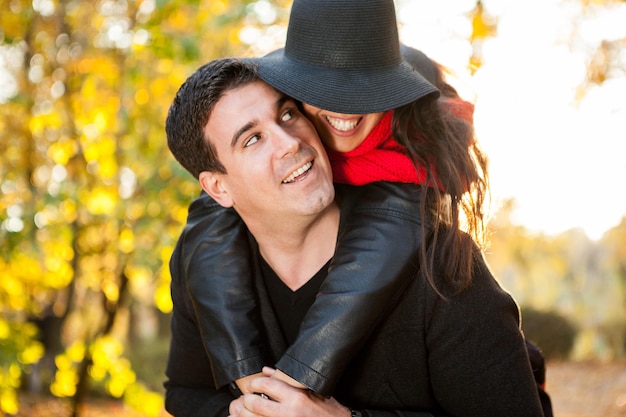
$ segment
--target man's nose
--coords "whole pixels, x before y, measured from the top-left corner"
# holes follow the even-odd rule
[[[273,141],[275,145],[276,155],[280,158],[293,154],[297,153],[301,142],[299,138],[293,135],[289,132],[281,128],[276,128],[273,137]]]

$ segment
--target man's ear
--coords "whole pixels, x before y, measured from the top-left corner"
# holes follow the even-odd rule
[[[231,196],[223,182],[223,176],[218,173],[207,171],[202,171],[199,176],[199,181],[202,188],[209,195],[219,204],[224,207],[228,208],[233,206],[233,202]]]

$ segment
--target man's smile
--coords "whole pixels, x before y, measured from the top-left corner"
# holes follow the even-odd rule
[[[285,184],[293,182],[299,177],[310,170],[312,166],[312,161],[310,161],[305,164],[291,173],[284,181],[283,179],[283,184]]]

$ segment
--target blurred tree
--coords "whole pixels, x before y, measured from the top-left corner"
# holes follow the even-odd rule
[[[606,264],[603,266],[608,270],[613,271],[617,279],[619,284],[617,293],[621,301],[621,308],[618,314],[619,320],[616,326],[619,330],[614,329],[612,333],[620,336],[615,345],[619,349],[616,356],[622,356],[626,350],[626,254],[626,217],[623,217],[620,224],[608,231],[604,236],[602,240],[603,245],[607,248],[609,254],[606,258]]]
[[[625,295],[626,281],[623,268],[626,222],[610,230],[602,240],[597,242],[591,241],[581,230],[573,229],[556,236],[549,236],[539,233],[533,233],[511,221],[511,215],[515,208],[514,201],[509,201],[504,204],[490,223],[490,243],[486,256],[495,275],[505,288],[512,292],[518,302],[528,310],[544,312],[533,316],[532,330],[542,333],[540,338],[550,334],[550,330],[544,329],[539,321],[545,320],[548,327],[551,314],[565,317],[578,329],[576,347],[571,353],[577,358],[613,358],[622,356],[626,336]]]
[[[577,329],[567,318],[552,311],[541,311],[530,307],[521,309],[524,319],[522,325],[525,336],[540,347],[546,360],[563,359],[567,359],[574,345]]]
[[[172,98],[183,80],[204,61],[221,56],[259,55],[283,43],[290,0],[101,0],[90,2],[71,0],[0,0],[0,276],[0,412],[14,415],[19,409],[17,389],[48,390],[58,397],[73,397],[75,414],[92,384],[150,415],[159,414],[163,397],[156,390],[162,381],[141,381],[130,358],[142,350],[131,344],[167,335],[167,314],[170,309],[168,260],[184,222],[189,202],[199,191],[198,184],[169,156],[162,124]],[[624,226],[600,244],[613,248],[606,259],[603,251],[580,258],[590,243],[567,235],[557,240],[533,235],[504,216],[495,224],[490,260],[498,277],[516,293],[544,308],[552,302],[567,311],[585,311],[581,288],[591,281],[596,290],[606,281],[605,265],[615,265],[625,287]],[[481,41],[495,33],[495,23],[479,1],[473,15],[473,41],[478,53]],[[598,68],[589,79],[601,81],[607,78],[606,62],[617,56],[607,43],[596,60]]]
[[[239,40],[246,30],[261,34],[286,16],[285,10],[264,1],[239,0],[235,1],[204,0],[144,1],[103,0],[94,2],[3,0],[0,9],[0,79],[7,81],[0,95],[0,237],[3,249],[0,258],[0,411],[13,415],[18,409],[16,391],[25,376],[31,389],[49,389],[56,396],[73,398],[75,416],[93,380],[114,396],[140,406],[147,415],[158,415],[163,404],[159,393],[152,393],[138,380],[127,357],[128,330],[150,336],[166,329],[151,328],[149,319],[130,327],[128,319],[137,314],[167,314],[170,310],[168,261],[175,241],[184,222],[188,203],[200,191],[195,181],[172,159],[166,146],[163,125],[168,106],[181,83],[199,64],[216,56],[249,54],[250,47]]]
[[[489,224],[490,236],[490,244],[487,253],[490,264],[503,284],[512,291],[522,304],[531,304],[539,308],[546,308],[554,305],[555,301],[564,295],[560,286],[567,269],[567,262],[561,253],[562,247],[553,239],[544,235],[531,233],[522,226],[514,224],[511,220],[511,215],[515,207],[514,200],[506,201]]]
[[[590,88],[594,86],[601,85],[607,81],[621,77],[626,73],[626,58],[623,53],[626,43],[626,37],[619,37],[619,35],[615,35],[609,38],[598,38],[591,41],[581,41],[579,32],[574,32],[571,37],[569,46],[573,50],[581,50],[588,57],[586,65],[586,79],[579,87],[577,95],[577,99],[582,99]],[[610,12],[612,8],[619,7],[624,7],[619,3],[624,3],[624,0],[580,0],[582,8],[582,18],[588,17],[590,21],[601,13]]]

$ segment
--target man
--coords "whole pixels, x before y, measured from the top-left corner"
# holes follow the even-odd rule
[[[333,255],[334,249],[328,239],[336,240],[340,210],[334,201],[334,189],[329,161],[313,126],[298,110],[294,101],[287,98],[258,79],[255,72],[247,70],[246,64],[235,61],[215,61],[197,72],[206,76],[206,80],[196,80],[204,87],[223,81],[230,85],[223,90],[214,89],[215,95],[200,123],[207,126],[201,129],[192,118],[169,119],[169,127],[190,136],[197,133],[211,137],[229,138],[229,141],[205,139],[186,141],[170,142],[173,152],[185,167],[198,178],[203,189],[222,206],[235,208],[253,235],[261,237],[257,241],[263,257],[289,288],[295,290],[303,285],[324,266]],[[211,77],[221,64],[234,68],[240,65],[241,78],[227,79],[231,74],[224,70],[223,80]],[[185,106],[196,104],[179,101],[172,105],[181,113],[185,113]],[[197,157],[206,154],[204,147],[205,142],[214,162]],[[205,353],[201,345],[193,349],[192,353]],[[228,166],[235,175],[227,175],[224,166]],[[174,313],[174,329],[175,333],[178,315]],[[173,299],[177,298],[175,292],[179,287],[173,285]],[[173,349],[190,347],[173,344]],[[182,353],[180,358],[189,358],[188,353]],[[312,228],[310,218],[317,218]],[[236,133],[229,130],[237,125]],[[224,124],[223,119],[233,123]]]
[[[457,297],[442,283],[440,289],[451,297],[444,301],[409,264],[406,269],[415,276],[399,299],[349,365],[331,398],[323,398],[269,377],[252,379],[249,390],[266,396],[247,394],[238,398],[227,389],[215,390],[211,376],[211,363],[204,350],[196,316],[184,277],[190,258],[202,253],[202,236],[194,236],[194,214],[204,209],[191,205],[188,225],[172,258],[172,340],[168,369],[166,408],[175,416],[263,415],[268,416],[346,416],[354,415],[385,416],[394,411],[406,416],[543,416],[519,327],[517,306],[508,294],[501,290],[482,261],[477,259],[473,285]],[[180,89],[169,112],[167,123],[168,143],[175,156],[199,181],[205,191],[222,206],[234,208],[248,227],[255,248],[251,262],[265,336],[276,361],[288,345],[325,277],[327,263],[333,256],[338,233],[343,230],[355,196],[369,188],[337,188],[337,200],[333,189],[330,166],[315,130],[298,110],[296,103],[258,80],[254,67],[245,61],[224,59],[202,66]]]

